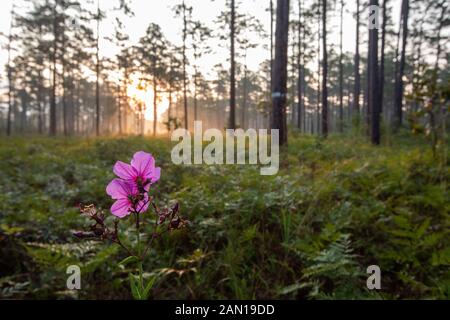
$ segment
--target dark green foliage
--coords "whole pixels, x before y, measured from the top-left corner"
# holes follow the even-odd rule
[[[5,139],[0,144],[0,295],[5,298],[65,298],[112,299],[131,298],[128,288],[128,275],[133,264],[119,265],[125,254],[115,246],[93,242],[81,242],[73,237],[71,231],[85,227],[86,222],[78,213],[78,203],[94,204],[107,210],[112,203],[105,193],[105,187],[113,176],[112,167],[116,160],[129,161],[134,151],[143,150],[153,153],[162,171],[161,180],[152,192],[162,204],[172,200],[180,202],[182,215],[192,222],[188,229],[172,233],[156,242],[145,264],[147,278],[160,274],[150,297],[157,299],[175,298],[250,299],[258,298],[307,299],[450,298],[450,243],[449,194],[446,186],[449,176],[448,163],[438,166],[425,142],[399,136],[391,146],[373,147],[360,139],[330,136],[328,140],[292,136],[287,150],[282,156],[280,174],[272,177],[260,176],[258,168],[251,166],[174,166],[170,160],[171,145],[165,140],[137,138],[85,140],[39,139]],[[80,265],[82,272],[82,290],[74,293],[66,289],[66,267],[72,264]],[[374,263],[382,269],[382,290],[374,292],[366,289],[366,268]]]

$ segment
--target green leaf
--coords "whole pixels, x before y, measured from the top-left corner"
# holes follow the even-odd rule
[[[310,286],[310,284],[308,283],[297,283],[290,285],[281,289],[279,292],[280,295],[286,295],[304,288]]]
[[[140,291],[139,293],[138,285],[137,285],[135,277],[130,273],[129,275],[131,291],[132,291],[132,295],[135,300],[142,300],[142,297]]]
[[[126,258],[119,262],[119,265],[124,265],[128,264],[132,262],[138,262],[139,260],[139,258],[135,256],[130,256]]]
[[[142,297],[143,295],[143,299],[148,299],[150,290],[151,290],[157,278],[157,276],[155,275],[151,277],[145,288]]]

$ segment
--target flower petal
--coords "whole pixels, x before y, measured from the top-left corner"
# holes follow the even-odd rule
[[[135,154],[131,162],[131,166],[135,169],[138,176],[145,178],[146,177],[151,173],[154,168],[155,164],[155,161],[152,155],[148,153],[142,152],[144,151],[140,151],[136,153]]]
[[[112,214],[118,217],[118,218],[122,218],[129,215],[130,213],[131,204],[130,203],[127,199],[121,199],[119,200],[118,200],[112,205],[111,210]]]
[[[130,195],[132,190],[131,189],[130,185],[125,182],[118,179],[113,179],[108,185],[106,189],[107,194],[113,199],[117,200],[118,199],[127,199],[128,195]]]
[[[136,170],[130,165],[126,163],[119,161],[118,160],[114,166],[113,171],[119,178],[121,178],[127,180],[133,180],[138,176]]]
[[[154,168],[149,176],[147,176],[147,179],[150,179],[152,184],[156,182],[160,179],[161,173],[161,168],[159,167],[155,168]]]

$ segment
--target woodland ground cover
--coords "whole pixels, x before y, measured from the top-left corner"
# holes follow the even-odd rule
[[[153,153],[162,171],[161,178],[152,192],[161,204],[178,201],[183,216],[191,221],[189,228],[176,231],[157,241],[145,263],[147,276],[158,272],[160,276],[151,295],[152,299],[260,299],[417,298],[450,298],[450,232],[448,179],[450,175],[447,157],[433,158],[430,147],[418,137],[403,135],[384,141],[381,147],[375,147],[357,137],[331,136],[325,141],[311,136],[293,136],[281,156],[280,172],[275,176],[261,176],[256,166],[175,166],[170,159],[171,144],[168,139],[135,137],[87,139],[75,138],[9,138],[0,140],[0,298],[65,298],[110,299],[131,298],[128,288],[128,275],[132,266],[118,264],[125,256],[116,246],[92,241],[79,241],[71,233],[86,226],[86,219],[80,216],[78,205],[94,203],[108,214],[112,202],[105,192],[106,185],[113,178],[112,167],[117,160],[128,161],[134,152],[142,150]],[[72,264],[80,265],[82,272],[82,291],[68,291],[66,287],[66,267]],[[369,291],[366,287],[366,268],[374,263],[382,269],[382,291]]]

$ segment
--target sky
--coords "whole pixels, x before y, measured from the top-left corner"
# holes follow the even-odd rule
[[[166,38],[177,46],[181,44],[181,33],[182,27],[181,20],[174,17],[173,6],[181,2],[181,0],[132,0],[132,9],[136,15],[131,18],[122,18],[125,26],[125,30],[130,36],[131,43],[135,44],[141,36],[143,36],[147,27],[151,23],[156,23],[160,25]],[[211,28],[216,28],[214,22],[225,7],[225,0],[186,0],[186,2],[194,8],[193,16]],[[199,63],[200,70],[210,79],[214,77],[213,66],[219,63],[225,63],[228,56],[227,50],[219,46],[221,42],[214,39],[211,43],[214,52],[203,57]],[[356,1],[345,1],[346,12],[344,16],[343,41],[344,51],[354,52],[355,32],[355,23],[353,16]],[[238,11],[250,13],[260,20],[268,33],[270,29],[270,15],[267,11],[269,0],[243,0]],[[108,13],[106,19],[101,22],[101,56],[112,56],[117,53],[117,49],[104,38],[114,30],[115,14]],[[8,34],[10,22],[10,9],[13,1],[19,7],[23,5],[25,0],[2,0],[3,9],[0,13],[0,32]],[[246,63],[249,69],[256,71],[262,61],[270,57],[269,51],[260,47],[249,51]],[[329,30],[328,43],[337,45],[339,41],[339,30],[338,7],[329,14]],[[117,4],[117,0],[100,0],[100,7],[108,12]],[[393,20],[398,22],[400,0],[391,1]],[[0,66],[4,66],[7,60],[7,51],[3,48],[0,52]],[[1,68],[1,87],[6,86],[4,68]],[[261,45],[268,44],[269,38],[260,40]],[[297,1],[291,1],[291,6],[297,7]],[[80,0],[80,2],[87,4],[88,0]],[[1,43],[5,44],[5,39],[1,38]],[[312,1],[306,0],[307,5]]]

